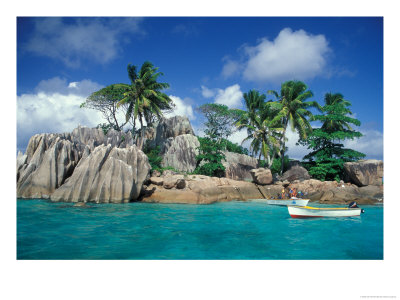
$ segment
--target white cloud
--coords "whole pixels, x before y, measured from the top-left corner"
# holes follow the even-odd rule
[[[219,89],[219,88],[214,89],[210,89],[204,86],[201,86],[202,92],[203,97],[208,98],[213,98],[214,96],[214,101],[215,103],[227,105],[230,108],[237,108],[241,106],[241,101],[243,96],[243,92],[240,89],[240,85],[236,84],[223,89]]]
[[[83,58],[92,60],[101,63],[106,63],[116,58],[121,49],[122,37],[126,40],[124,33],[144,34],[140,27],[141,18],[135,18],[55,18],[37,18],[34,22],[34,30],[23,49],[29,52],[42,56],[46,56],[57,60],[61,60],[64,64],[70,67],[79,67]]]
[[[223,59],[225,62],[221,73],[224,78],[227,78],[231,76],[240,72],[241,70],[241,65],[237,62],[233,60],[227,59]]]
[[[288,149],[287,155],[288,155],[290,159],[302,160],[304,156],[308,154],[310,151],[306,146],[298,145],[296,145],[297,142],[299,138],[298,132],[294,132],[290,129],[290,125],[289,124],[286,132],[286,136],[288,140],[286,141],[285,146],[289,148]]]
[[[247,137],[247,131],[244,129],[243,129],[239,131],[235,131],[231,136],[229,136],[228,140],[230,140],[232,142],[247,148],[249,149],[250,145],[250,141],[247,141],[242,144],[243,140]]]
[[[243,77],[248,80],[259,82],[279,82],[292,79],[301,80],[312,78],[324,72],[327,62],[327,55],[331,51],[324,35],[313,35],[302,30],[293,31],[289,28],[284,28],[273,41],[264,38],[255,46],[244,46],[245,61],[239,63],[228,60],[223,67],[222,75],[226,77],[231,75],[243,68]]]
[[[168,97],[170,97],[175,105],[175,108],[172,113],[166,113],[165,115],[168,117],[177,116],[175,115],[183,116],[187,116],[190,120],[194,120],[196,118],[193,112],[193,108],[192,107],[189,103],[191,99],[184,98],[186,99],[180,99],[182,98],[175,96],[171,95]]]
[[[361,138],[352,140],[347,140],[343,142],[345,148],[349,148],[360,152],[366,154],[366,159],[376,159],[383,160],[383,133],[377,130],[365,130],[361,129],[360,131],[363,135]]]
[[[208,89],[207,87],[203,86],[201,86],[202,94],[203,97],[207,98],[211,98],[215,96],[216,92],[215,90]]]
[[[93,110],[83,109],[79,107],[90,93],[102,87],[100,85],[89,80],[85,80],[72,84],[63,79],[57,77],[49,80],[41,81],[36,89],[36,93],[28,94],[23,94],[17,97],[17,140],[18,148],[25,148],[31,136],[38,133],[56,133],[69,132],[79,125],[93,127],[100,123],[104,122],[100,113]]]

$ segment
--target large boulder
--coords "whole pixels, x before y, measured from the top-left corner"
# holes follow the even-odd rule
[[[101,145],[110,145],[110,147],[130,147],[133,143],[132,134],[110,130],[105,136],[101,129],[95,128],[89,128],[79,126],[69,133],[47,134],[48,133],[33,135],[28,144],[25,154],[19,154],[17,158],[17,196],[25,198],[47,198],[70,177],[75,168],[79,163],[82,158],[86,158],[95,148]]]
[[[261,185],[265,185],[272,184],[273,182],[273,178],[272,174],[270,170],[265,168],[260,168],[256,169],[252,169],[250,172],[254,183]]]
[[[57,137],[47,150],[45,147],[45,139],[42,139],[30,161],[29,166],[28,164],[24,170],[20,169],[21,173],[17,174],[17,196],[24,198],[48,198],[54,191],[56,189],[63,184],[66,179],[71,175],[80,158],[77,150],[70,141],[61,139],[60,137]]]
[[[382,185],[383,175],[383,161],[377,160],[361,160],[356,162],[348,162],[344,164],[344,170],[350,181],[358,186],[377,185]]]
[[[127,148],[114,148],[110,145],[102,145],[97,147],[83,160],[79,164],[75,169],[71,177],[49,197],[54,201],[81,202],[112,203],[116,203],[127,202],[135,200],[139,197],[143,184],[149,175],[150,167],[147,156],[135,146]]]
[[[225,160],[223,161],[223,165],[225,168],[225,177],[236,180],[242,180],[251,181],[252,179],[251,170],[257,168],[258,163],[257,159],[244,154],[241,154],[225,151]]]
[[[184,179],[185,183],[185,186],[179,186],[178,180],[181,180],[177,178],[175,186],[170,186],[167,188],[151,184],[145,190],[141,199],[143,202],[176,203],[203,204],[208,204],[216,202],[222,202],[236,200],[258,199],[263,197],[260,191],[256,185],[252,183],[243,181],[237,181],[225,178],[219,178],[200,175],[189,175]]]
[[[197,149],[200,145],[197,137],[191,134],[184,134],[178,136],[174,138],[169,138],[163,145],[161,151],[163,158],[161,165],[164,167],[171,167],[179,171],[190,172],[194,171],[197,162],[196,157],[199,154]]]
[[[283,173],[282,177],[281,178],[280,177],[281,181],[286,181],[292,182],[296,180],[298,180],[302,181],[310,179],[311,177],[308,172],[305,168],[297,164],[295,164],[287,171]]]
[[[162,146],[168,139],[178,137],[176,136],[187,134],[194,135],[194,132],[190,123],[189,119],[185,116],[176,116],[169,118],[162,118],[155,127],[149,128],[146,129],[146,136],[150,143],[150,146],[154,147],[157,146]]]

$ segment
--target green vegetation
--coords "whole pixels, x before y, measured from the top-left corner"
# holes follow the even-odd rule
[[[171,170],[178,173],[180,172],[172,167],[168,166],[164,167],[161,165],[162,161],[160,146],[152,147],[151,147],[149,143],[145,143],[145,144],[143,148],[143,152],[147,155],[151,169],[151,170],[155,170],[160,172],[161,173],[165,170]]]
[[[278,111],[275,117],[271,120],[271,124],[277,122],[282,126],[283,130],[280,142],[281,148],[280,146],[282,164],[281,175],[283,172],[283,166],[286,137],[286,131],[289,124],[292,131],[296,131],[299,135],[301,139],[306,139],[308,135],[313,131],[309,121],[312,117],[312,114],[309,110],[312,106],[320,110],[321,108],[319,104],[314,101],[306,102],[306,100],[314,95],[310,90],[307,90],[307,85],[300,81],[287,81],[282,84],[280,94],[273,90],[268,91],[269,94],[273,94],[278,100],[277,102],[270,102],[271,106]]]
[[[165,94],[161,92],[164,89],[168,88],[170,84],[157,82],[158,77],[164,73],[158,72],[158,68],[154,67],[152,63],[146,61],[143,64],[139,72],[137,72],[137,67],[129,64],[127,68],[129,78],[132,83],[128,86],[128,90],[123,94],[124,97],[118,102],[118,106],[123,105],[127,105],[126,120],[133,118],[134,122],[133,127],[135,130],[136,120],[137,118],[141,126],[140,140],[138,144],[139,149],[142,149],[144,140],[144,131],[145,129],[143,121],[146,121],[147,126],[151,126],[154,121],[162,116],[162,110],[169,110],[173,108],[172,100]]]
[[[321,128],[316,128],[308,138],[299,142],[313,150],[302,159],[306,160],[305,165],[312,177],[321,180],[334,180],[338,181],[343,179],[343,163],[351,161],[355,161],[365,157],[365,154],[358,152],[354,150],[345,148],[341,141],[348,139],[360,138],[363,135],[359,132],[353,130],[350,124],[360,126],[360,121],[350,117],[352,113],[348,107],[351,106],[350,101],[344,100],[342,95],[338,93],[335,94],[327,93],[324,100],[325,104],[322,108],[322,114],[314,116],[314,120],[322,122]]]
[[[250,146],[250,150],[252,151],[252,155],[258,155],[259,166],[261,163],[261,155],[267,160],[267,167],[270,168],[279,149],[282,128],[280,122],[275,121],[274,116],[278,113],[269,102],[265,102],[266,96],[254,90],[251,90],[243,95],[246,105],[247,111],[240,111],[240,117],[236,124],[237,128],[240,129],[246,128],[248,136],[243,140],[242,144],[246,141],[251,141]]]
[[[96,110],[101,112],[107,123],[99,124],[98,127],[106,131],[112,128],[119,131],[127,124],[129,120],[122,122],[118,118],[119,108],[118,110],[118,104],[123,98],[123,94],[127,92],[128,88],[126,84],[112,84],[93,93],[87,98],[85,102],[80,105],[81,108],[87,108]],[[120,109],[125,111],[127,107],[123,105]]]
[[[143,149],[144,133],[145,128],[144,120],[149,127],[153,124],[156,119],[160,119],[164,112],[172,110],[174,106],[172,100],[161,91],[169,87],[169,83],[161,83],[157,81],[159,76],[163,75],[151,62],[145,61],[138,73],[137,67],[130,64],[127,67],[130,84],[113,84],[91,94],[80,107],[94,109],[101,112],[107,123],[99,124],[98,127],[103,129],[106,133],[111,128],[122,132],[124,126],[129,123],[132,127],[132,132],[136,137],[136,121],[138,120],[141,126],[140,139],[138,142],[138,148]],[[123,122],[118,117],[122,113],[125,117]]]
[[[196,174],[200,174],[209,176],[222,177],[225,175],[225,168],[221,162],[225,159],[225,155],[223,153],[224,148],[224,144],[219,142],[215,136],[210,135],[203,138],[199,137],[200,146],[198,149],[200,154],[196,156],[197,162],[196,168],[193,173]]]
[[[240,112],[237,110],[229,109],[226,105],[213,103],[208,103],[202,105],[196,109],[205,116],[207,120],[204,124],[206,128],[204,132],[207,136],[211,137],[218,143],[222,143],[222,141],[227,139],[236,129],[233,124],[240,116]]]
[[[241,154],[249,155],[249,152],[247,148],[242,147],[242,146],[232,142],[226,139],[222,139],[221,143],[225,144],[224,145],[224,149],[225,149],[230,152]]]
[[[306,145],[310,151],[303,159],[303,164],[313,178],[324,180],[343,180],[343,166],[345,162],[358,160],[366,155],[344,147],[342,141],[362,137],[361,133],[354,130],[351,126],[360,126],[360,121],[351,117],[352,113],[349,108],[352,104],[340,94],[326,93],[323,108],[315,101],[308,101],[314,95],[302,81],[287,81],[282,83],[280,91],[269,90],[264,95],[255,89],[243,94],[245,109],[229,109],[226,105],[211,103],[201,105],[197,110],[205,116],[205,137],[199,139],[200,145],[196,168],[193,174],[202,174],[210,176],[224,176],[225,169],[222,163],[225,158],[224,151],[250,155],[258,158],[259,166],[271,169],[272,173],[282,173],[289,167],[289,158],[285,155],[288,127],[299,134],[298,144]],[[143,144],[145,136],[145,123],[150,126],[162,117],[163,113],[174,108],[172,100],[162,91],[170,86],[166,83],[158,82],[159,76],[163,75],[151,62],[145,61],[139,70],[130,63],[127,68],[130,84],[112,84],[93,93],[81,104],[82,108],[94,109],[101,112],[106,122],[98,125],[106,135],[110,129],[121,131],[127,124],[131,125],[131,130],[138,146],[147,154],[152,169],[160,171],[171,168],[161,168],[160,147],[152,148]],[[237,130],[246,130],[247,135],[240,146],[227,140]],[[313,129],[310,122],[319,122],[322,127]],[[250,142],[249,150],[242,145],[246,141]],[[276,100],[267,100],[267,95],[273,95]],[[314,115],[311,111],[312,107],[321,114]],[[136,122],[140,122],[140,130],[136,129]]]

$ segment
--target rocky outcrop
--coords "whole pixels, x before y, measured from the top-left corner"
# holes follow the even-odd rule
[[[200,145],[197,137],[191,134],[184,134],[173,138],[172,137],[165,141],[163,145],[161,150],[161,154],[163,158],[161,165],[164,167],[171,167],[177,170],[185,172],[192,172],[196,167],[197,162],[196,157],[199,154],[197,149]]]
[[[148,140],[151,147],[162,146],[168,139],[178,137],[176,136],[187,134],[194,135],[194,132],[190,123],[189,119],[185,116],[175,116],[170,118],[162,118],[154,127],[146,128],[146,139]]]
[[[365,190],[354,185],[347,183],[332,181],[321,182],[313,179],[309,180],[292,182],[288,186],[281,184],[260,185],[253,183],[242,181],[237,181],[225,178],[208,177],[201,175],[189,175],[182,178],[182,175],[168,175],[168,179],[164,178],[160,185],[161,177],[156,179],[150,178],[151,183],[146,188],[140,199],[144,202],[175,203],[204,204],[236,200],[246,201],[252,199],[275,198],[281,193],[284,188],[291,189],[295,188],[300,191],[306,194],[305,198],[322,203],[331,204],[348,204],[352,201],[356,201],[360,204],[373,204],[382,201],[383,190],[375,189]],[[185,181],[184,187],[177,187],[177,181]]]
[[[251,172],[250,171],[254,183],[261,185],[265,185],[272,184],[273,182],[273,178],[272,174],[270,170],[265,168],[259,168],[257,169],[252,169]]]
[[[79,160],[79,156],[78,152],[71,142],[67,140],[63,140],[59,137],[57,137],[47,150],[44,146],[45,141],[44,137],[38,146],[27,168],[20,173],[17,185],[17,196],[24,198],[48,198],[57,188],[61,186],[64,182],[72,173]]]
[[[305,168],[297,164],[294,164],[288,171],[284,172],[281,178],[279,179],[282,181],[286,181],[292,182],[296,180],[300,180],[301,181],[310,179],[311,177],[308,172]]]
[[[230,179],[237,180],[242,180],[251,181],[252,179],[251,170],[257,167],[258,162],[256,158],[251,157],[247,155],[241,154],[225,151],[224,153],[225,157],[225,161],[223,161],[223,165],[225,168],[225,177]]]
[[[172,203],[206,204],[236,200],[243,200],[260,198],[264,198],[255,184],[243,181],[237,181],[225,178],[208,177],[201,175],[189,175],[184,178],[178,177],[181,175],[173,175],[174,179],[170,177],[169,181],[182,182],[183,179],[185,183],[184,187],[178,186],[167,188],[152,184],[147,187],[140,201],[147,202]]]
[[[69,177],[73,174],[75,168],[80,164],[81,160],[85,160],[96,147],[103,145],[109,145],[111,148],[116,147],[130,147],[133,143],[131,134],[110,130],[105,136],[102,129],[82,127],[79,126],[69,133],[51,134],[38,134],[31,137],[24,155],[20,154],[17,158],[17,197],[28,198],[49,198],[52,193],[66,182]]]
[[[358,186],[376,185],[378,186],[383,184],[383,161],[377,160],[361,160],[357,162],[348,162],[344,164],[344,169],[350,181]]]
[[[79,164],[69,179],[51,195],[51,201],[84,202],[109,203],[115,203],[128,202],[137,199],[141,191],[143,183],[146,179],[150,170],[150,166],[146,155],[134,146],[127,148],[116,148],[109,145],[102,145],[97,147],[83,160]]]
[[[334,181],[321,181],[313,179],[302,181],[295,181],[290,184],[288,188],[296,188],[298,192],[299,190],[306,194],[306,197],[313,201],[317,201],[321,203],[342,204],[347,204],[352,201],[356,201],[361,204],[371,204],[382,201],[383,197],[383,189],[380,194],[376,189],[372,192],[367,190],[363,190],[354,184]]]

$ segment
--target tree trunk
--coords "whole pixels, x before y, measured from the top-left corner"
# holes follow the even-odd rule
[[[284,167],[285,144],[285,139],[286,131],[288,123],[288,118],[286,118],[285,123],[283,134],[283,142],[281,150],[281,171],[280,175],[284,174],[283,173]]]
[[[139,146],[139,148],[141,151],[143,147],[144,137],[144,128],[142,118],[140,117],[139,119],[141,127],[141,134]]]

